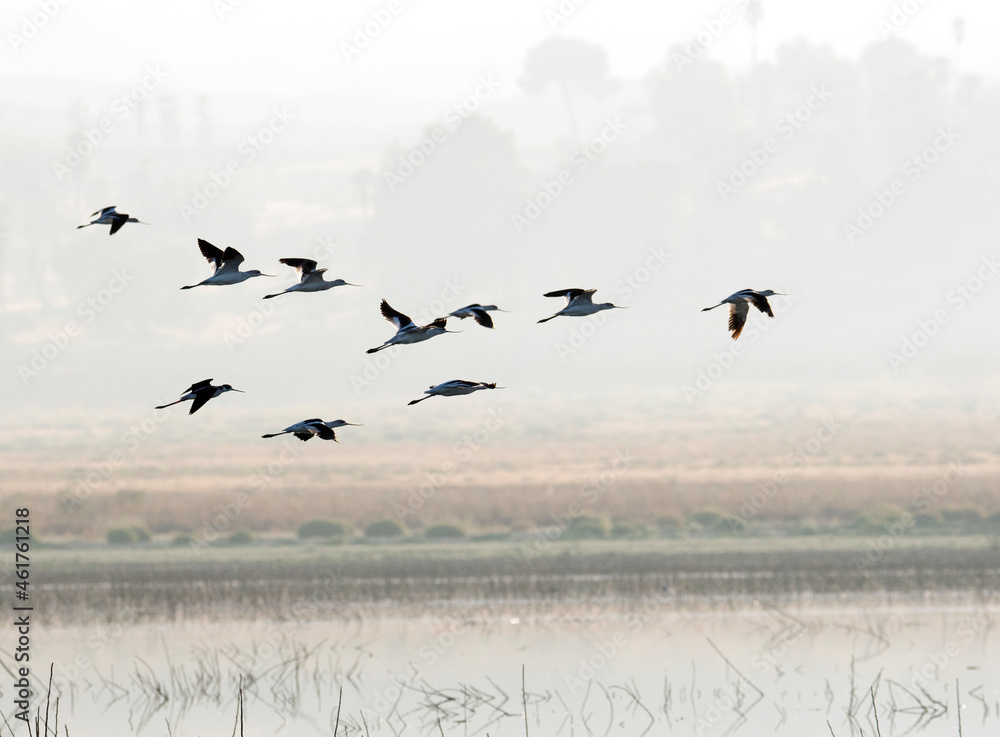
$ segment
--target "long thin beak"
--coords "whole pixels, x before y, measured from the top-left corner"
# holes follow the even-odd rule
[[[275,275],[271,275],[262,273],[258,275],[275,278],[277,276]]]
[[[242,393],[246,393],[242,390],[240,390],[233,388],[232,391],[236,391]]]
[[[363,286],[364,285],[355,284],[353,283],[343,282],[343,286],[344,285],[359,287]]]

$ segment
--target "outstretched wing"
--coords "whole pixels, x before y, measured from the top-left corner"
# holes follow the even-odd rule
[[[756,292],[752,292],[749,297],[755,307],[762,312],[770,317],[774,317],[773,312],[767,300],[767,298],[762,296]]]
[[[434,320],[425,327],[434,327],[442,329],[445,329],[446,327],[447,318],[442,317]]]
[[[744,302],[730,303],[729,322],[728,327],[732,333],[732,337],[735,341],[739,337],[746,323],[749,307],[748,303]]]
[[[380,311],[384,318],[396,326],[397,331],[406,330],[414,328],[415,326],[411,318],[393,308],[383,299],[380,305]]]
[[[229,270],[239,270],[239,266],[243,263],[244,259],[243,255],[235,249],[231,247],[227,247],[222,255],[222,264],[220,268],[223,268]]]
[[[284,264],[296,269],[301,279],[307,274],[316,270],[317,263],[315,260],[300,258],[282,258],[278,260]]]
[[[183,393],[188,393],[195,392],[210,385],[213,379],[208,379],[193,384],[187,389]]]
[[[592,301],[590,296],[597,290],[585,290],[577,288],[558,290],[546,293],[542,296],[549,297],[564,297],[567,301],[567,306],[575,300]]]
[[[91,217],[99,216],[103,217],[108,214],[116,212],[116,206],[109,206],[92,213]]]
[[[200,391],[197,392],[189,411],[189,415],[194,413],[208,402],[214,396],[214,392],[207,387],[203,387]]]
[[[336,443],[336,436],[334,431],[324,424],[322,423],[313,426],[315,430],[316,435],[322,439],[327,440],[334,440]]]
[[[127,215],[115,213],[111,225],[109,234],[113,235],[125,225],[128,219]]]
[[[199,238],[198,241],[199,248],[202,254],[208,261],[212,265],[214,270],[217,272],[224,258],[224,252],[206,240]]]
[[[491,317],[488,312],[480,308],[476,307],[477,308],[470,308],[469,310],[474,318],[476,323],[482,326],[491,329],[495,327]]]

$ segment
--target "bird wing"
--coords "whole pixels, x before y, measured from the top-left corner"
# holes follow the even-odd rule
[[[206,386],[195,392],[195,396],[189,411],[189,415],[194,413],[208,402],[215,395],[211,388]]]
[[[578,293],[571,297],[568,297],[569,301],[569,304],[581,304],[583,303],[592,304],[592,299],[593,295],[596,291],[596,289],[589,290],[578,290]]]
[[[328,271],[327,267],[320,269],[316,269],[302,273],[300,283],[308,283],[323,282],[324,280],[322,274]]]
[[[447,318],[443,317],[434,320],[425,327],[434,327],[442,329],[445,329],[446,327]]]
[[[309,441],[313,436],[313,432],[293,432],[294,436],[303,441]]]
[[[546,293],[542,296],[549,297],[564,297],[567,301],[567,305],[587,290],[577,289],[579,288],[574,288],[570,289],[558,290]]]
[[[280,258],[280,262],[297,270],[301,279],[303,277],[316,269],[317,263],[315,260],[300,258]]]
[[[732,337],[734,340],[739,337],[746,323],[749,307],[748,303],[744,302],[730,303],[729,322],[729,330],[732,331]]]
[[[244,261],[243,255],[235,249],[231,247],[227,247],[222,255],[222,261],[218,270],[235,271],[239,271],[239,267]]]
[[[393,308],[383,299],[380,305],[380,310],[384,318],[396,326],[397,331],[408,330],[416,327],[411,318]]]
[[[111,225],[109,234],[113,235],[124,226],[128,220],[128,216],[127,215],[115,213]]]
[[[451,388],[471,388],[479,385],[479,382],[473,382],[465,380],[450,380],[452,381],[444,382],[433,389]]]
[[[187,389],[183,392],[184,394],[194,392],[209,386],[213,379],[208,379],[193,384]]]
[[[336,441],[336,437],[335,432],[324,423],[320,423],[312,426],[315,432],[321,439],[328,440],[332,440]]]
[[[494,324],[490,315],[485,310],[478,308],[471,308],[470,310],[477,324],[490,329],[494,328]]]
[[[773,312],[766,298],[758,293],[753,292],[749,297],[755,307],[762,312],[773,318],[774,316]]]
[[[198,242],[199,248],[202,254],[213,267],[214,271],[218,271],[224,258],[224,252],[206,240],[198,238]]]
[[[109,206],[92,213],[91,217],[98,216],[102,217],[108,214],[116,212],[116,206]]]

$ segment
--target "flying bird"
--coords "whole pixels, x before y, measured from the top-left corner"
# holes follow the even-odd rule
[[[91,217],[94,218],[91,222],[77,226],[78,229],[91,225],[110,224],[110,235],[114,235],[119,230],[127,223],[131,222],[143,224],[147,224],[125,213],[118,213],[115,206],[109,206],[92,213]]]
[[[494,325],[491,317],[488,313],[492,311],[508,312],[506,310],[502,310],[495,305],[482,305],[475,303],[458,309],[450,313],[448,317],[454,317],[459,319],[474,318],[476,323],[488,328],[492,329]]]
[[[396,344],[408,344],[420,342],[443,333],[454,333],[446,329],[447,318],[439,318],[424,326],[418,326],[414,324],[411,318],[395,310],[383,299],[380,305],[381,314],[397,328],[397,333],[381,346],[367,350],[366,353],[374,353]]]
[[[407,405],[412,405],[434,396],[454,396],[470,394],[476,391],[488,389],[497,389],[496,383],[492,383],[474,382],[462,380],[451,380],[429,388],[424,392],[427,396],[411,401]]]
[[[240,283],[250,278],[260,276],[272,277],[257,270],[240,271],[239,267],[245,261],[243,255],[232,247],[228,247],[223,251],[207,241],[199,238],[198,243],[201,253],[214,268],[213,275],[194,285],[184,286],[180,289],[188,289],[204,285],[230,285]]]
[[[593,294],[598,290],[594,289],[586,290],[574,288],[554,291],[546,293],[542,296],[549,297],[564,297],[567,301],[567,305],[553,316],[539,320],[538,323],[543,323],[560,316],[587,316],[605,310],[617,308],[623,308],[610,303],[593,304],[592,300]]]
[[[297,292],[317,292],[344,285],[355,286],[359,285],[349,283],[339,278],[332,281],[326,281],[323,275],[327,270],[326,268],[318,269],[316,260],[300,258],[280,258],[280,262],[297,270],[301,280],[282,292],[265,295],[264,299],[272,298],[284,293]]]
[[[773,318],[774,314],[767,300],[771,296],[786,296],[771,290],[756,291],[752,289],[744,289],[733,294],[723,300],[719,303],[710,307],[703,308],[702,311],[708,311],[725,304],[730,304],[728,329],[732,332],[733,341],[739,337],[746,323],[750,303],[763,313]]]
[[[238,391],[242,393],[242,390],[234,389],[230,384],[224,384],[220,386],[213,386],[211,383],[212,379],[208,379],[193,384],[188,389],[184,390],[180,399],[174,402],[155,407],[155,409],[162,409],[186,401],[191,400],[192,404],[189,411],[189,415],[194,413],[203,406],[211,399],[226,392],[233,391]]]
[[[360,426],[353,423],[349,423],[340,419],[326,422],[319,418],[312,418],[294,424],[286,428],[281,432],[261,435],[265,438],[271,438],[286,434],[291,434],[303,441],[309,441],[314,435],[323,439],[338,442],[333,428],[345,426]]]

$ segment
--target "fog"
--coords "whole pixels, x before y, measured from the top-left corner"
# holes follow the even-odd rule
[[[719,386],[768,388],[778,405],[788,395],[855,387],[854,395],[995,397],[999,356],[993,317],[1000,305],[997,242],[1000,53],[992,39],[1000,9],[986,3],[7,3],[1,18],[6,41],[0,66],[0,344],[4,411],[20,417],[68,409],[143,409],[175,398],[192,382],[211,377],[247,392],[215,400],[260,412],[313,403],[362,411],[367,402],[402,407],[429,385],[456,378],[500,383],[513,401],[610,405],[624,395],[694,403]],[[370,356],[395,331],[378,313],[379,300],[425,322],[474,301],[507,309],[490,332],[468,321],[448,321],[460,333]],[[245,254],[247,268],[276,277],[182,291],[211,274],[198,250],[198,238]],[[700,312],[741,288],[774,289],[774,320],[755,312],[735,343],[727,331],[725,309]],[[298,278],[279,258],[308,257],[359,285],[262,301]],[[564,305],[541,295],[556,288],[597,288],[595,299],[629,308],[535,324]],[[110,204],[150,224],[129,224],[109,238],[107,226],[76,227]]]

